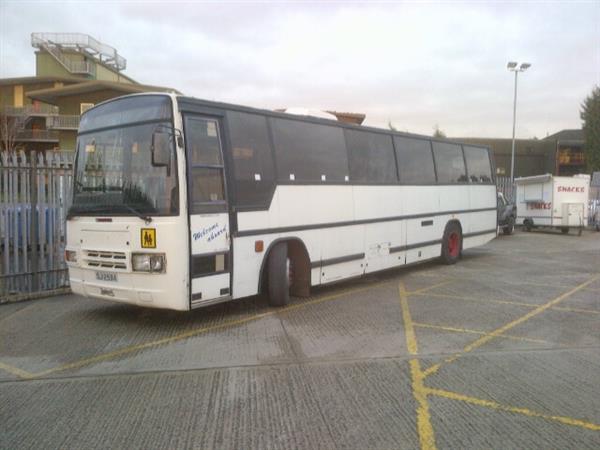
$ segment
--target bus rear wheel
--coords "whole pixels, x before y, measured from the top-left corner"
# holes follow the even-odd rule
[[[270,306],[286,306],[289,302],[292,271],[290,259],[288,257],[288,247],[286,242],[281,242],[274,245],[269,254],[267,265],[268,275],[268,293]]]
[[[442,240],[442,247],[441,258],[444,263],[450,265],[456,263],[460,257],[462,248],[462,232],[460,226],[454,222],[447,223]]]

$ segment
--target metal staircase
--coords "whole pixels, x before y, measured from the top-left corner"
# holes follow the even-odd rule
[[[87,34],[79,33],[32,33],[31,38],[31,43],[33,47],[44,50],[51,54],[69,73],[95,76],[96,62],[99,62],[117,71],[126,69],[126,59],[119,55],[113,47],[102,43]],[[64,51],[80,53],[96,61],[80,60],[74,60],[67,57]]]

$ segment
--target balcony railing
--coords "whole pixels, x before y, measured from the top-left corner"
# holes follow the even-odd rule
[[[80,119],[80,115],[58,115],[56,116],[46,117],[46,129],[63,130],[77,130],[79,126]]]
[[[79,33],[32,33],[31,38],[32,47],[47,49],[59,47],[73,49],[77,51],[85,50],[88,54],[94,55],[104,63],[120,71],[126,69],[126,59],[119,55],[116,49],[106,44],[100,42],[87,34]]]
[[[45,104],[29,104],[21,107],[9,106],[5,106],[3,110],[5,114],[15,116],[47,116],[56,115],[59,113],[59,109],[57,106]]]
[[[20,142],[59,142],[59,135],[58,131],[52,130],[40,130],[26,129],[24,130],[19,130],[17,133],[16,140]]]

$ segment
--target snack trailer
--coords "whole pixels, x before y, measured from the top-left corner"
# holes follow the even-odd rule
[[[516,223],[523,226],[528,232],[535,228],[541,227],[560,229],[562,233],[567,233],[572,229],[576,229],[580,235],[588,220],[588,206],[590,179],[589,175],[579,174],[572,177],[554,176],[550,174],[518,178],[515,179],[516,190],[517,214]]]

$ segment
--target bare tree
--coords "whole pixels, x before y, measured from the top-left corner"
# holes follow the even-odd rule
[[[21,146],[18,143],[17,137],[20,129],[21,130],[27,118],[25,112],[10,114],[5,110],[0,110],[0,150],[4,151],[13,152],[19,150]]]

